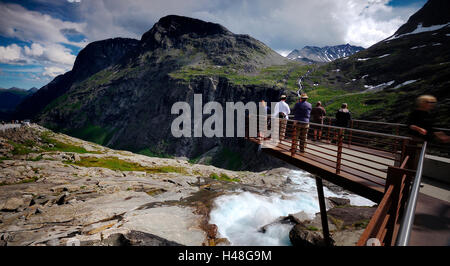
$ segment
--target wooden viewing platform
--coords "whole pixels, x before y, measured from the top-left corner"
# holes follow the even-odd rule
[[[262,151],[315,175],[319,194],[319,203],[323,203],[320,196],[322,188],[321,179],[324,179],[354,193],[378,203],[378,207],[357,245],[366,245],[367,239],[374,238],[380,240],[381,245],[395,245],[400,223],[416,171],[418,155],[421,149],[420,144],[414,142],[408,137],[391,134],[351,128],[342,128],[329,125],[309,124],[305,149],[302,151],[298,132],[303,128],[303,123],[293,120],[272,119],[271,124],[279,125],[278,133],[271,137],[269,130],[257,127],[268,122],[268,117],[258,115],[256,125],[247,119],[246,126],[246,139],[261,146]],[[328,233],[326,215],[322,215],[325,241]],[[314,129],[323,131],[321,139],[314,139]],[[321,214],[326,213],[325,207],[321,205]],[[398,126],[391,131],[398,134]],[[382,122],[375,122],[376,128]],[[364,121],[366,126],[371,121]],[[416,238],[413,237],[414,243],[417,244]]]

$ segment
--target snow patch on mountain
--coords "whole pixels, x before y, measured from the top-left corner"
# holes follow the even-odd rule
[[[395,80],[391,81],[384,83],[373,86],[374,85],[365,85],[363,86],[367,89],[363,91],[363,93],[368,92],[375,92],[383,90],[385,88],[391,86],[394,82],[395,84]]]
[[[414,31],[407,33],[399,35],[394,35],[387,39],[385,40],[391,40],[403,37],[404,36],[421,33],[426,32],[434,31],[439,30],[450,25],[450,23],[443,24],[439,25],[435,25],[427,27],[423,27],[421,22]]]
[[[396,89],[397,89],[406,85],[416,82],[418,80],[410,80],[406,81],[400,84],[393,88]]]

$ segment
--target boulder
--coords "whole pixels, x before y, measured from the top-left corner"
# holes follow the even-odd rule
[[[309,215],[303,211],[293,214],[289,214],[288,217],[292,222],[297,223],[297,224],[302,223],[310,219]]]
[[[304,247],[326,246],[326,245],[321,233],[318,231],[310,230],[303,224],[298,224],[293,227],[289,233],[289,237],[291,242],[293,246],[302,247]]]
[[[341,198],[333,197],[328,197],[328,200],[335,206],[341,206],[350,205],[350,199]]]
[[[181,244],[168,240],[152,234],[139,231],[132,230],[127,234],[119,233],[113,234],[106,238],[100,241],[81,241],[81,246],[89,246],[93,245],[104,246],[181,246]]]
[[[16,197],[14,197],[6,200],[0,208],[1,210],[8,211],[15,211],[21,207],[22,206],[26,205],[26,203],[24,199]]]

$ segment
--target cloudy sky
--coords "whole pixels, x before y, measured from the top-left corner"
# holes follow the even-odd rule
[[[115,37],[126,37],[140,39],[141,35],[152,27],[161,17],[171,14],[183,15],[221,24],[235,33],[248,34],[260,40],[284,56],[292,50],[307,45],[322,46],[348,43],[366,48],[391,35],[414,13],[424,5],[427,0],[240,0],[59,0],[0,0],[0,88],[18,87],[23,88],[40,87],[46,84],[56,76],[70,70],[79,51],[90,42]]]

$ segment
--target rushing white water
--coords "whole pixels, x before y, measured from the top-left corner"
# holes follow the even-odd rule
[[[303,211],[311,218],[320,211],[318,201],[315,180],[309,173],[302,171],[290,171],[289,176],[292,182],[291,187],[294,192],[282,193],[274,193],[268,196],[264,196],[248,192],[242,192],[231,195],[225,195],[220,197],[215,200],[215,207],[210,214],[210,223],[217,225],[220,236],[228,239],[232,245],[262,245],[267,246],[290,245],[289,234],[292,225],[277,223],[268,227],[265,233],[257,232],[261,227],[271,223],[281,216],[285,216]],[[359,196],[346,193],[335,193],[324,187],[324,191],[325,197],[337,197],[350,199],[351,205],[364,206],[373,206],[375,203]],[[285,179],[288,177],[279,177]]]

